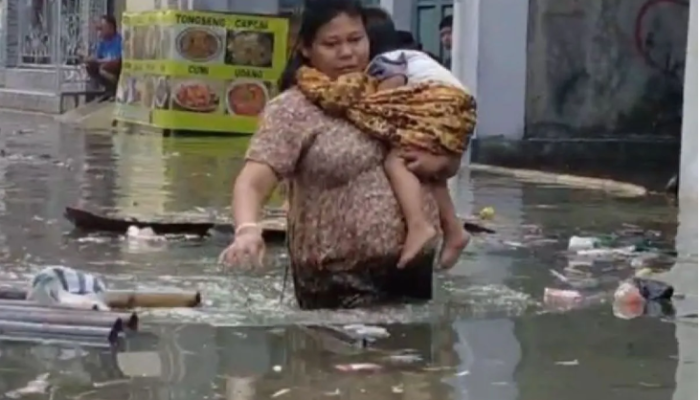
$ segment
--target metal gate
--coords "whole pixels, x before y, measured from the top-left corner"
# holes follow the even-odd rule
[[[13,64],[20,67],[27,68],[56,69],[59,77],[57,90],[61,91],[65,85],[84,84],[87,78],[80,64],[80,57],[92,53],[97,42],[96,24],[100,16],[107,13],[108,0],[0,0],[1,1],[16,2],[18,22],[17,26],[18,48],[15,53],[17,58]],[[7,37],[12,32],[6,32]]]

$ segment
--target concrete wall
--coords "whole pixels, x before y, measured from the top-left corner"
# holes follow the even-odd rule
[[[19,8],[16,1],[3,0],[3,19],[3,32],[4,48],[2,48],[3,53],[3,66],[7,67],[16,66],[19,58]]]
[[[683,76],[685,58],[688,11],[688,0],[530,0],[529,14],[528,73],[526,124],[526,137],[591,136],[616,133],[678,136],[680,132]]]

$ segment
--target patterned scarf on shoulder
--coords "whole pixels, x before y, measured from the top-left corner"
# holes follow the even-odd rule
[[[310,101],[329,114],[347,119],[361,130],[380,140],[396,145],[415,147],[438,154],[451,153],[462,154],[466,149],[469,137],[473,134],[476,121],[476,103],[473,97],[462,89],[435,82],[430,82],[378,91],[378,81],[364,73],[354,73],[343,75],[334,81],[318,70],[308,67],[302,67],[297,73],[297,87]]]

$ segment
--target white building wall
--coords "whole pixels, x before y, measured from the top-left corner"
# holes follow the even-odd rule
[[[691,0],[690,5],[685,74],[683,117],[681,148],[679,200],[679,225],[676,240],[676,246],[679,256],[677,263],[668,274],[667,278],[674,286],[679,293],[685,294],[687,298],[676,303],[680,315],[697,312],[698,300],[698,147],[698,29],[698,0]],[[676,326],[676,335],[678,342],[678,365],[676,373],[676,390],[673,400],[698,399],[698,334],[697,325],[680,322]]]
[[[413,24],[415,9],[415,0],[380,0],[379,6],[387,11],[391,14],[397,29],[404,30],[413,31]]]
[[[679,195],[684,198],[693,199],[697,205],[698,193],[698,75],[698,0],[691,0],[689,16],[688,36],[686,56],[683,116],[680,170],[680,188]]]
[[[513,140],[522,139],[524,131],[527,60],[526,52],[527,48],[528,1],[496,0],[455,0],[453,12],[454,16],[452,60],[452,70],[460,79],[468,85],[477,98],[479,114],[477,132],[479,138],[498,137]]]

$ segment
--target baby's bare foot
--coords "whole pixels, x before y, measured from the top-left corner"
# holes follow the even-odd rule
[[[423,249],[433,240],[434,240],[437,234],[436,230],[428,222],[423,225],[409,228],[407,234],[406,238],[398,264],[398,268],[403,268],[411,261],[420,254]]]
[[[470,240],[469,234],[464,229],[460,229],[453,232],[445,232],[445,235],[443,239],[443,243],[440,255],[440,268],[445,269],[450,269],[456,264],[463,250],[468,244]]]

